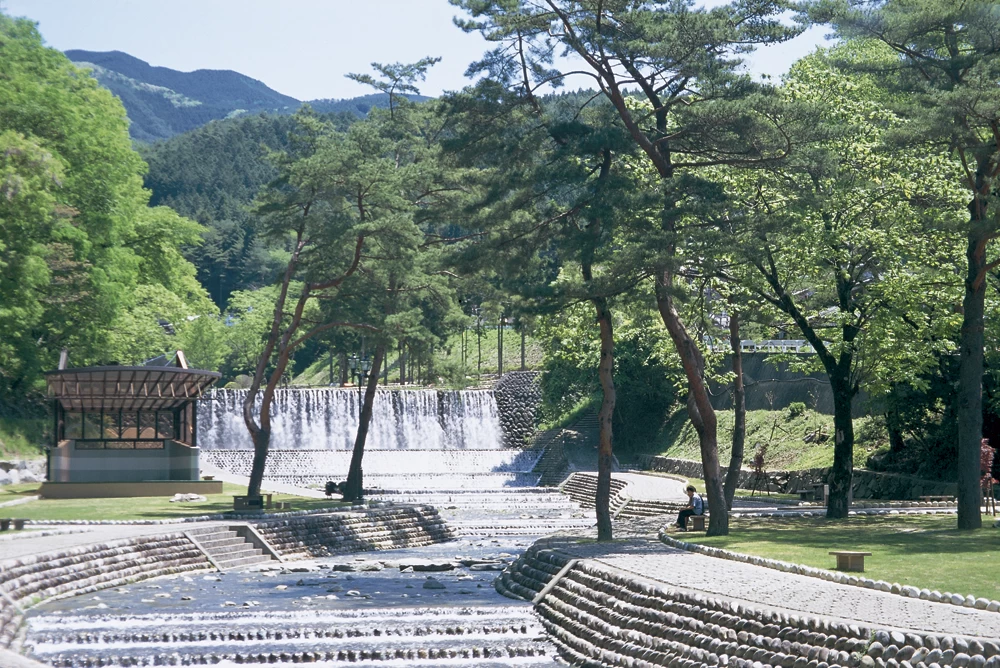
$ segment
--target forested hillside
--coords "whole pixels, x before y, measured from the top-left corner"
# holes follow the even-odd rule
[[[232,291],[270,284],[274,274],[266,249],[257,241],[248,206],[261,187],[276,176],[275,168],[266,158],[268,152],[287,149],[288,135],[294,124],[292,117],[266,114],[210,123],[189,133],[143,148],[143,156],[149,165],[144,184],[152,191],[152,203],[166,205],[206,226],[204,243],[187,246],[184,255],[197,266],[199,280],[219,306],[224,306]]]
[[[184,72],[164,67],[157,67],[121,51],[99,52],[80,50],[67,50],[65,55],[77,65],[91,70],[93,77],[121,100],[128,114],[132,138],[142,142],[150,142],[171,137],[200,127],[211,121],[264,112],[290,114],[302,106],[303,102],[273,90],[260,81],[230,70],[200,70]],[[308,103],[319,113],[349,113],[357,117],[364,117],[372,107],[386,107],[389,97],[382,92],[344,100],[322,99]],[[415,96],[414,101],[427,98]]]
[[[261,111],[294,111],[302,104],[294,98],[278,93],[259,81],[235,72],[226,70],[199,70],[187,73],[163,67],[157,67],[122,52],[95,52],[69,49],[65,54],[78,66],[92,69],[93,75],[101,85],[113,92],[124,104],[131,122],[130,132],[133,138],[142,141],[162,139],[197,128],[212,120]]]

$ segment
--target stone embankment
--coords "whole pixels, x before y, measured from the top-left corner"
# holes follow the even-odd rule
[[[613,473],[611,481],[611,496],[609,506],[613,517],[623,519],[675,514],[686,505],[686,499],[680,491],[680,482],[670,481],[677,489],[672,498],[655,498],[650,495],[650,484],[657,488],[657,482],[666,482],[655,477],[624,473]],[[575,472],[568,477],[559,488],[582,507],[594,508],[597,482],[597,474],[588,472]],[[650,479],[639,490],[635,480],[646,478]]]
[[[304,559],[330,556],[342,553],[424,546],[453,539],[455,534],[439,516],[437,510],[430,506],[417,506],[291,518],[254,523],[256,530],[267,543],[285,559]]]
[[[9,648],[21,623],[24,610],[46,600],[80,594],[120,585],[137,580],[180,572],[211,569],[211,565],[205,555],[183,533],[170,533],[157,536],[124,540],[75,548],[61,552],[43,554],[0,563],[0,646]]]
[[[10,647],[16,635],[26,609],[44,601],[99,590],[153,577],[194,570],[209,570],[213,568],[205,553],[183,533],[175,532],[80,547],[0,562],[0,647]],[[395,507],[319,515],[305,515],[252,522],[260,536],[281,556],[288,559],[307,558],[350,552],[422,546],[451,539],[454,535],[433,507]]]
[[[626,666],[634,668],[657,666],[734,666],[742,668],[773,666],[796,668],[950,666],[1000,668],[1000,648],[995,641],[878,628],[835,618],[806,615],[677,587],[652,580],[588,559],[577,559],[554,541],[544,539],[528,550],[497,579],[496,589],[509,597],[535,601],[541,620],[565,660],[581,667]]]
[[[524,447],[535,433],[538,410],[541,399],[541,391],[539,385],[539,372],[507,372],[494,384],[494,396],[497,406],[499,420],[507,447]]]
[[[955,483],[924,480],[907,476],[855,469],[853,475],[853,498],[858,499],[887,499],[898,500],[917,499],[921,496],[940,495],[954,496],[958,491]],[[793,493],[803,489],[811,489],[815,484],[829,484],[831,469],[827,467],[792,471],[776,471],[767,473],[768,487],[772,492]],[[644,465],[649,470],[699,479],[704,478],[701,462],[657,456],[648,458]],[[750,488],[754,486],[753,471],[743,470],[740,475],[739,488]],[[726,476],[727,468],[721,467],[721,475]]]

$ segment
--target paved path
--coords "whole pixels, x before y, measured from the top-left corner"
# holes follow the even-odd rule
[[[661,476],[630,472],[616,472],[612,474],[613,478],[622,480],[630,484],[625,491],[631,499],[643,501],[658,501],[676,503],[687,503],[688,499],[684,489],[686,485],[683,481],[672,477]]]
[[[877,628],[899,629],[944,635],[962,635],[994,640],[1000,637],[1000,614],[899,596],[871,590],[692,553],[668,547],[654,539],[632,539],[608,544],[567,544],[563,549],[574,556],[592,559],[607,565],[680,588],[694,590],[759,606],[865,624]]]

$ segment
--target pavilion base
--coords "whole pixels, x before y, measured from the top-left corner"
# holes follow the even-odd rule
[[[174,481],[110,482],[46,482],[42,484],[39,493],[41,497],[53,499],[92,498],[149,497],[156,496],[172,496],[179,493],[187,494],[191,493],[203,495],[221,494],[223,490],[223,481],[191,481],[179,480]]]

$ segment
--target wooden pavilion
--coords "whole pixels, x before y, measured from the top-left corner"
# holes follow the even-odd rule
[[[65,350],[60,359],[59,369],[45,374],[54,414],[54,436],[48,459],[48,482],[42,486],[41,495],[52,498],[67,498],[171,495],[177,493],[221,493],[221,481],[200,481],[197,441],[197,400],[221,377],[217,372],[189,369],[182,351],[152,360],[141,366],[105,366],[67,369]]]

